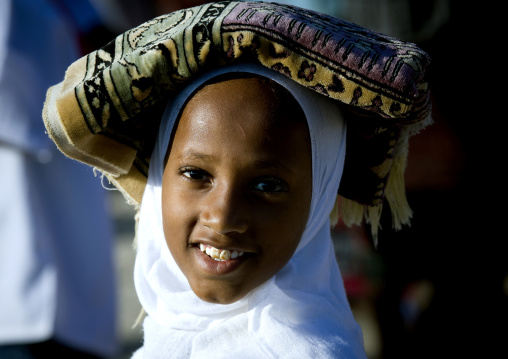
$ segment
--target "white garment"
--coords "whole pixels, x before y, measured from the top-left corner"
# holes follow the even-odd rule
[[[148,315],[144,321],[144,346],[135,353],[133,358],[365,358],[361,331],[354,319],[347,300],[331,240],[329,216],[334,204],[344,164],[346,129],[337,103],[302,87],[278,73],[259,66],[239,65],[217,70],[206,74],[186,87],[166,108],[157,143],[152,156],[148,182],[142,202],[138,232],[138,248],[134,276],[137,293],[143,307]],[[255,73],[273,79],[291,92],[303,109],[308,121],[312,151],[313,189],[309,219],[296,252],[284,268],[268,281],[237,302],[227,305],[213,304],[202,301],[194,294],[167,247],[163,231],[161,209],[161,190],[163,161],[174,124],[185,101],[201,83],[221,73],[231,71]]]
[[[116,302],[112,247],[113,233],[108,216],[105,191],[89,167],[64,157],[56,148],[45,133],[42,117],[42,108],[47,88],[61,79],[67,66],[79,56],[73,28],[61,18],[49,0],[0,0],[0,251],[0,345],[38,342],[53,338],[78,349],[87,350],[100,355],[112,355],[116,349]]]

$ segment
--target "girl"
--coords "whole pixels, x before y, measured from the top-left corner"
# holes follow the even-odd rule
[[[133,356],[137,358],[239,357],[244,358],[364,358],[362,335],[354,320],[345,295],[330,236],[330,216],[338,190],[371,207],[365,212],[372,223],[379,219],[381,197],[386,195],[395,214],[396,225],[407,221],[410,214],[399,191],[409,132],[424,125],[429,111],[427,90],[421,81],[427,58],[419,49],[326,16],[276,4],[236,2],[210,4],[163,16],[128,32],[107,47],[72,65],[63,83],[49,90],[45,110],[45,123],[52,138],[67,154],[99,168],[135,203],[140,203],[135,280],[137,294],[147,315],[144,321],[144,345]],[[344,210],[351,222],[358,221],[359,204],[348,203]],[[343,101],[362,112],[351,115],[342,105]],[[163,115],[153,115],[162,103]]]
[[[161,352],[174,354],[180,352],[215,356],[292,358],[309,356],[359,358],[364,357],[362,337],[348,306],[330,237],[329,214],[333,207],[345,156],[345,124],[340,115],[339,104],[305,88],[270,70],[253,64],[223,68],[209,72],[188,86],[166,108],[153,156],[140,214],[135,281],[138,295],[148,316],[145,320],[145,342],[141,353],[150,358]],[[240,73],[232,78],[221,79],[221,73]]]

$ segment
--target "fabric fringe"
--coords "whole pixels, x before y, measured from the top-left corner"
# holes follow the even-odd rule
[[[98,168],[94,167],[93,172],[95,177],[100,176],[101,180],[102,187],[107,190],[118,190],[123,196],[127,204],[131,206],[135,209],[135,213],[134,218],[135,224],[134,237],[133,241],[132,246],[135,251],[137,250],[137,238],[139,218],[140,208],[140,203],[133,198],[117,181],[117,177],[111,174],[99,170]],[[105,177],[109,183],[113,185],[112,187],[105,186],[104,181]]]
[[[340,216],[339,211],[339,202],[340,200],[338,195],[331,213],[330,214],[330,222],[331,228],[333,228],[338,224]]]
[[[402,131],[400,138],[394,150],[393,157],[393,161],[384,194],[384,197],[389,206],[392,218],[392,227],[396,230],[401,230],[403,225],[409,225],[413,214],[406,197],[404,174],[406,168],[407,162],[409,139],[410,135],[415,133],[424,127],[417,128],[410,126],[406,126]],[[362,205],[352,200],[339,196],[335,207],[332,213],[335,218],[333,223],[337,223],[339,216],[347,226],[359,225],[364,221],[370,225],[371,232],[375,247],[377,247],[379,230],[382,229],[380,224],[383,207],[382,203],[375,206]],[[426,122],[427,125],[433,121],[429,118]]]
[[[132,245],[134,251],[137,251],[138,245],[138,230],[140,213],[140,209],[138,208],[137,207],[136,212],[134,217],[135,223],[135,232],[134,239]]]
[[[137,326],[141,324],[143,320],[146,316],[147,314],[143,307],[140,311],[140,312],[137,317],[134,323],[131,328],[131,329],[135,329]]]
[[[429,114],[423,121],[413,124],[407,126],[409,131],[409,137],[416,135],[422,130],[431,125],[435,122],[434,121],[431,115]]]
[[[407,141],[406,139],[404,154],[394,158],[394,162],[392,168],[385,192],[385,197],[390,207],[392,218],[392,225],[395,230],[400,230],[403,225],[410,225],[410,221],[412,217],[412,211],[408,203],[405,191],[405,184],[404,173],[407,162]]]

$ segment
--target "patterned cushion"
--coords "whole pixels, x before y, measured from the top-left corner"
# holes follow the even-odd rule
[[[428,55],[415,45],[382,35],[337,18],[291,6],[259,2],[218,2],[179,11],[156,18],[124,33],[102,48],[78,60],[70,66],[62,82],[49,89],[43,118],[50,136],[65,154],[97,168],[120,189],[132,204],[139,205],[146,182],[147,170],[162,110],[168,98],[190,79],[207,69],[239,62],[259,63],[283,74],[304,86],[343,103],[348,119],[348,145],[344,175],[338,193],[346,198],[344,218],[350,222],[359,222],[364,213],[370,218],[379,214],[384,197],[388,198],[397,226],[409,221],[411,214],[405,198],[403,176],[407,154],[408,137],[430,123],[430,96],[424,73],[429,61]]]

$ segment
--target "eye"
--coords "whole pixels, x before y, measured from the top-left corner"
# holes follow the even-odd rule
[[[209,180],[210,175],[206,171],[196,168],[185,167],[180,169],[180,173],[185,177],[191,180],[200,181],[205,181]]]
[[[263,178],[254,183],[253,188],[257,191],[272,193],[286,192],[288,190],[288,186],[286,182],[279,178],[275,177],[270,177],[266,178]]]

